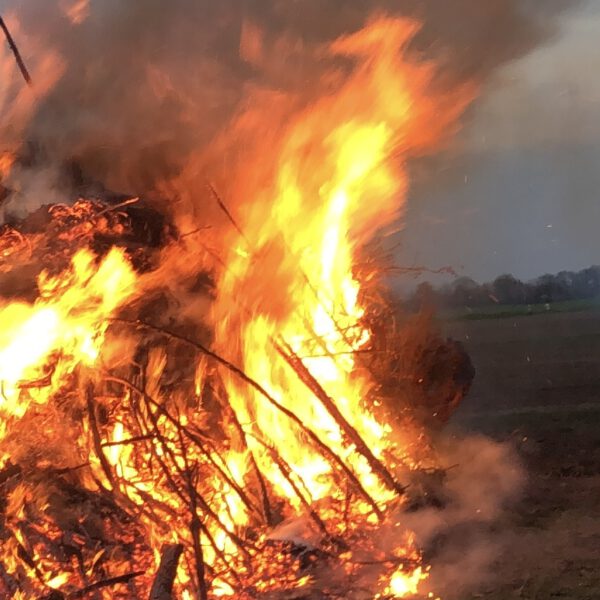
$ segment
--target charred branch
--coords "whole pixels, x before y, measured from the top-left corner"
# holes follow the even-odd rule
[[[213,185],[209,181],[208,187],[219,207],[226,216],[228,220],[245,242],[250,245],[248,240],[240,226],[238,224],[220,196]]]
[[[151,588],[149,600],[172,600],[173,586],[177,571],[179,560],[184,547],[180,544],[164,545],[161,552],[161,560]]]
[[[16,44],[5,22],[0,15],[0,27],[3,31],[9,46],[14,56],[17,63],[19,69],[24,79],[29,86],[33,85],[32,84],[32,80]]]
[[[86,388],[85,393],[87,411],[88,415],[88,419],[93,446],[100,463],[105,476],[110,483],[113,489],[117,486],[109,463],[103,450],[102,443],[97,421],[94,394],[94,389],[93,384],[89,383]]]

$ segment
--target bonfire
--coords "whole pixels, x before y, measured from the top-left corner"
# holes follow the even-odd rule
[[[0,596],[17,599],[125,598],[347,599],[436,598],[443,594],[428,587],[429,568],[415,535],[403,525],[403,513],[423,503],[439,501],[422,481],[444,471],[423,423],[446,416],[471,383],[468,375],[448,401],[425,406],[398,400],[407,376],[423,384],[406,350],[398,351],[403,328],[392,323],[395,313],[380,300],[382,263],[365,259],[364,246],[383,228],[393,223],[407,189],[407,157],[436,146],[452,127],[472,96],[469,88],[438,96],[431,85],[435,66],[410,60],[403,51],[417,28],[414,23],[382,17],[333,43],[326,52],[353,65],[351,73],[297,113],[272,143],[274,150],[249,157],[244,197],[222,198],[216,186],[205,184],[222,226],[139,197],[100,194],[45,205],[27,218],[4,224],[0,236],[0,277],[4,299],[0,308]],[[5,155],[0,168],[10,197],[10,173],[19,167],[21,148]],[[185,172],[163,186],[163,197],[188,177]],[[242,136],[249,122],[246,114],[236,124]]]

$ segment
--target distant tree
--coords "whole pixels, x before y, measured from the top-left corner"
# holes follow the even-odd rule
[[[460,277],[452,283],[448,291],[450,304],[454,307],[466,307],[481,306],[490,302],[489,294],[485,287],[480,285],[472,279],[468,277]]]
[[[500,304],[523,304],[528,302],[528,293],[527,286],[521,281],[510,274],[505,274],[496,278],[491,285],[493,295]]]
[[[564,278],[560,278],[556,275],[546,274],[537,279],[534,283],[534,302],[539,303],[557,302],[566,300],[572,298],[569,285],[565,283]]]
[[[436,289],[427,281],[420,284],[408,302],[410,308],[416,310],[425,307],[450,308],[480,307],[495,302],[502,304],[536,304],[557,302],[574,299],[600,298],[600,266],[595,265],[577,272],[564,270],[556,274],[546,274],[529,282],[523,282],[511,274],[500,275],[493,282],[480,285],[470,277],[462,276]]]
[[[422,282],[417,287],[410,301],[410,304],[413,309],[418,310],[424,308],[430,308],[435,307],[438,303],[437,294],[430,282]]]
[[[573,293],[574,297],[584,299],[596,297],[600,295],[600,266],[592,266],[574,274],[573,285]]]

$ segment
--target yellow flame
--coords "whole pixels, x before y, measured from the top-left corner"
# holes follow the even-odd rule
[[[61,378],[80,364],[91,365],[97,360],[108,324],[107,320],[116,308],[132,294],[135,288],[135,274],[122,251],[114,248],[96,265],[96,256],[88,250],[81,250],[74,255],[70,269],[55,277],[43,272],[38,281],[40,297],[34,304],[15,302],[0,306],[0,387],[0,409],[6,415],[23,416],[31,399],[43,404],[62,382]],[[49,377],[47,384],[25,391],[21,384],[43,379]]]

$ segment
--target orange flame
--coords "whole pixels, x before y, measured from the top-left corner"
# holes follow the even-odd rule
[[[6,415],[22,417],[31,401],[43,403],[64,383],[64,379],[78,364],[93,365],[98,357],[108,325],[107,319],[134,291],[135,275],[123,252],[113,248],[99,265],[95,265],[95,257],[90,251],[82,250],[76,253],[72,260],[71,269],[57,276],[41,273],[38,283],[40,297],[33,305],[20,302],[12,302],[0,308],[0,383],[2,390],[0,397],[0,410]],[[50,385],[36,389],[34,385],[23,389],[20,384],[42,379],[50,373]]]
[[[264,387],[271,397],[298,416],[307,429],[317,433],[349,467],[383,511],[397,493],[376,473],[332,413],[278,353],[278,344],[290,348],[333,401],[340,413],[390,471],[399,465],[390,456],[405,454],[401,437],[374,416],[367,401],[374,382],[358,371],[357,352],[369,341],[370,333],[361,321],[365,310],[360,301],[361,284],[353,273],[359,245],[397,218],[407,189],[406,158],[438,140],[469,99],[467,92],[443,111],[427,93],[432,77],[432,66],[411,64],[401,55],[417,27],[412,23],[384,18],[375,21],[358,33],[338,39],[331,47],[332,54],[356,61],[355,70],[342,87],[309,107],[291,124],[272,153],[276,175],[271,185],[250,196],[253,201],[244,207],[242,230],[250,243],[241,252],[234,242],[218,287],[219,296],[215,310],[218,348],[231,355],[232,343],[239,340],[239,352],[245,372]],[[344,492],[338,487],[331,462],[306,441],[306,433],[262,394],[249,390],[230,377],[226,382],[232,407],[247,431],[249,448],[270,480],[296,511],[306,510],[299,493],[272,455],[271,448],[289,466],[298,485],[304,486],[311,504],[327,499],[341,502]],[[401,598],[416,591],[422,573],[417,569],[403,579],[399,570],[390,584],[390,592]],[[362,511],[367,514],[372,510],[364,504]]]

